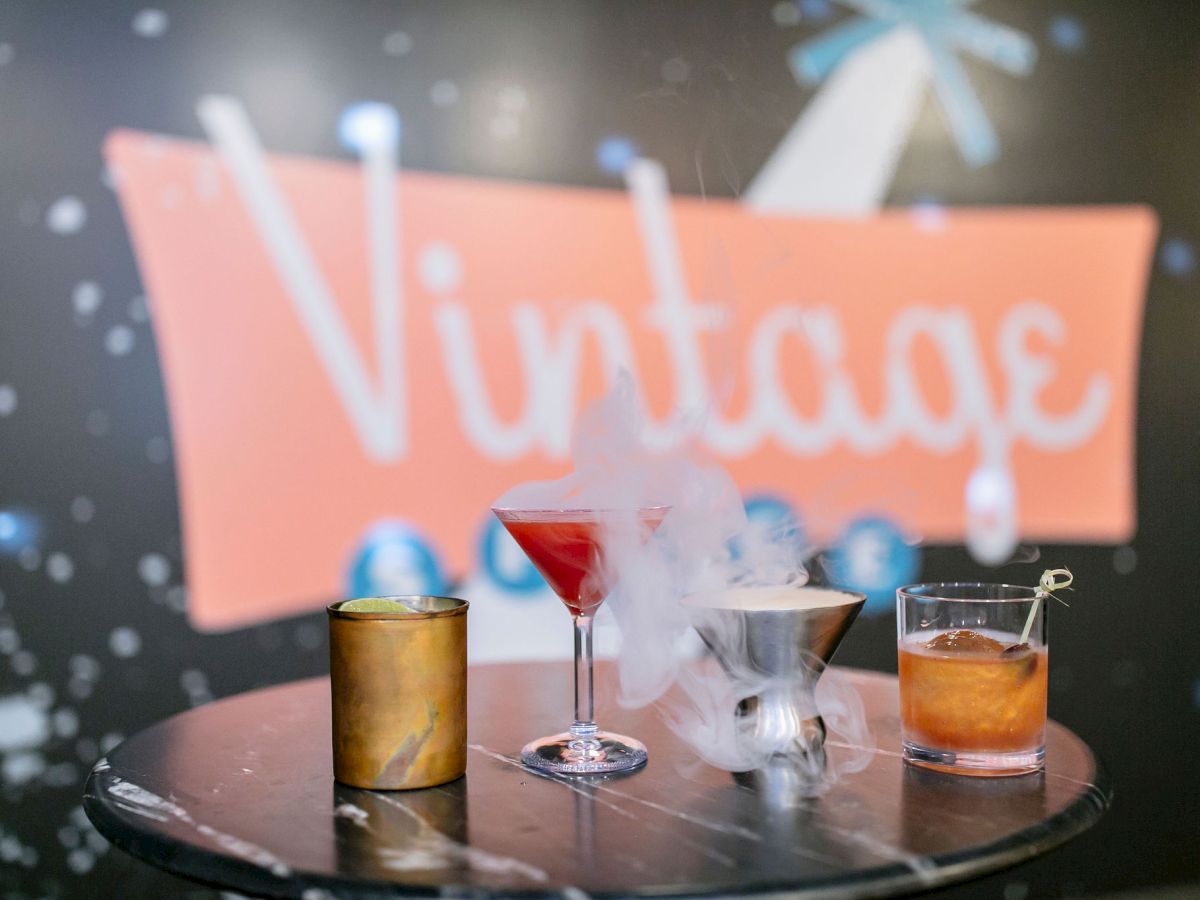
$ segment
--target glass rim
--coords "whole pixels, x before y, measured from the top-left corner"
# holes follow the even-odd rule
[[[956,582],[923,582],[906,585],[897,589],[897,597],[906,597],[918,600],[966,603],[1027,603],[1038,597],[1040,593],[1039,588],[1029,586],[995,582],[980,582],[958,581]],[[939,589],[948,593],[953,589],[988,588],[1014,592],[1021,592],[1019,596],[995,597],[938,596],[929,592],[933,589]]]
[[[640,516],[660,512],[669,512],[672,508],[671,504],[655,503],[632,507],[567,507],[553,508],[545,507],[535,508],[531,507],[491,506],[490,510],[497,518],[514,517],[527,517],[529,521],[546,520],[568,520],[572,517],[585,517],[612,516],[635,513]]]
[[[407,622],[465,615],[470,605],[469,601],[461,598],[430,594],[409,594],[405,595],[382,595],[360,598],[345,598],[325,606],[328,617],[357,621],[374,621]],[[409,609],[402,612],[374,612],[346,610],[341,607],[357,599],[369,599],[390,600],[402,603],[424,603],[428,601],[435,601],[429,609]]]

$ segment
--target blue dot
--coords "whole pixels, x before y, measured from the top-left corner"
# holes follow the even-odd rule
[[[1051,22],[1049,28],[1049,37],[1051,42],[1061,50],[1071,53],[1077,53],[1083,50],[1086,42],[1086,31],[1082,25],[1077,19],[1066,16],[1057,16]]]
[[[905,541],[899,529],[887,519],[868,517],[852,522],[828,553],[826,560],[827,573],[832,584],[868,595],[865,613],[882,613],[894,608],[896,588],[913,581],[918,573],[920,565],[920,550]]]
[[[339,117],[338,128],[339,140],[348,148],[357,152],[363,152],[371,147],[394,146],[399,142],[401,130],[401,120],[394,108],[387,104],[378,102],[359,102],[346,107]]]
[[[823,19],[829,17],[832,13],[832,6],[829,0],[798,0],[798,6],[803,16],[810,19]]]
[[[348,588],[350,597],[363,597],[397,595],[441,594],[445,589],[445,581],[439,561],[430,543],[413,527],[401,521],[387,520],[377,523],[367,530],[355,551],[350,563],[348,574]]]
[[[41,530],[38,518],[32,514],[18,509],[0,510],[0,553],[13,554],[31,545],[36,545]]]
[[[638,157],[637,148],[631,140],[624,137],[612,136],[604,139],[598,144],[596,151],[596,161],[599,167],[605,172],[612,175],[621,175],[632,161]]]
[[[744,504],[749,527],[746,533],[731,540],[729,546],[732,559],[736,561],[741,560],[757,546],[768,545],[777,547],[783,545],[790,547],[798,559],[806,547],[804,534],[797,511],[785,500],[768,493],[745,497]]]
[[[1171,238],[1163,243],[1159,257],[1162,267],[1170,274],[1176,277],[1186,277],[1192,274],[1196,266],[1195,250],[1189,242],[1179,238]]]

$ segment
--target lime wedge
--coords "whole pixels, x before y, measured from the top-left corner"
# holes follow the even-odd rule
[[[343,603],[339,608],[343,611],[369,613],[408,613],[415,612],[411,608],[397,601],[383,598],[360,598]]]

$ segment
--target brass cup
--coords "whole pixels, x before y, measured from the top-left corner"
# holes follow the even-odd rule
[[[462,777],[466,768],[467,707],[466,615],[469,604],[462,599],[428,596],[389,597],[413,610],[401,613],[354,612],[341,609],[346,600],[328,606],[334,777],[341,783],[360,788],[381,790],[414,789],[441,784]]]

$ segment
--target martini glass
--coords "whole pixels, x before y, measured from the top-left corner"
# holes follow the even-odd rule
[[[594,615],[614,585],[606,581],[602,542],[604,525],[618,516],[635,516],[643,541],[657,528],[669,510],[665,507],[650,507],[622,513],[611,510],[540,510],[497,508],[492,510],[570,612],[574,626],[575,717],[568,731],[534,740],[522,749],[521,759],[526,766],[561,774],[590,774],[631,770],[644,764],[648,758],[645,746],[633,738],[600,730],[594,721],[592,631]]]

